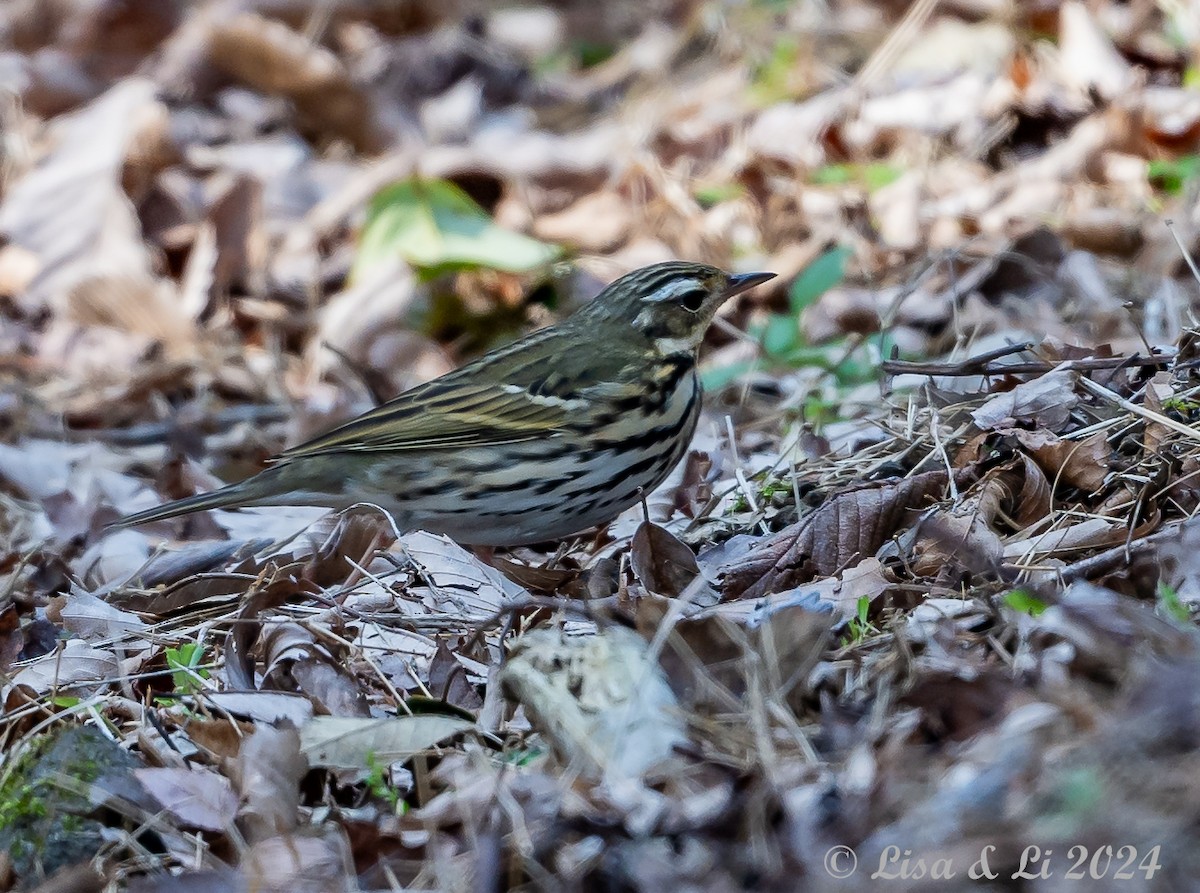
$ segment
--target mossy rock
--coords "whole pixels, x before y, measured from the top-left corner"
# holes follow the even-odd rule
[[[92,727],[69,727],[33,741],[12,766],[6,766],[0,781],[0,851],[8,852],[16,874],[27,886],[63,867],[87,861],[98,852],[103,842],[102,802],[115,796],[126,797],[140,788],[131,771],[140,765],[139,761]]]

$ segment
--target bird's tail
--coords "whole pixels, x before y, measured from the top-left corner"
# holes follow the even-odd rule
[[[148,509],[124,516],[108,525],[109,529],[118,529],[127,528],[209,509],[244,506],[253,504],[263,496],[258,487],[248,486],[249,481],[227,486],[207,493],[199,494],[173,501]]]

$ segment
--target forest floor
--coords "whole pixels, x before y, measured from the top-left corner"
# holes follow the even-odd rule
[[[494,4],[299,0],[10,0],[0,17],[0,890],[272,891],[437,890],[955,890],[979,881],[997,889],[1200,890],[1200,545],[1200,367],[1200,7],[1179,0],[704,2]],[[601,531],[482,558],[440,536],[402,531],[378,508],[218,511],[113,533],[117,516],[248,476],[280,451],[582,305],[622,272],[675,257],[779,275],[727,309],[704,346],[706,409],[690,453],[663,486]]]

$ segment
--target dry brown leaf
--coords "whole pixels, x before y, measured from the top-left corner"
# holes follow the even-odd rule
[[[281,623],[270,626],[260,645],[263,656],[263,688],[284,691],[297,691],[312,700],[316,714],[336,716],[370,716],[369,707],[357,680],[317,641],[310,629],[295,623]]]
[[[1138,642],[1138,649],[1148,649],[1159,656],[1177,656],[1195,653],[1195,641],[1188,633],[1155,614],[1149,606],[1096,585],[1081,581],[1071,585],[1057,604],[1050,607],[1038,617],[1033,625],[1039,633],[1057,637],[1069,642],[1073,651],[1071,659],[1087,672],[1124,673],[1136,656],[1133,644]]]
[[[10,603],[0,609],[0,672],[8,673],[9,668],[18,657],[25,646],[24,636],[21,630],[19,617],[15,606]]]
[[[699,619],[709,616],[720,616],[753,628],[776,611],[797,607],[820,613],[830,606],[836,616],[848,617],[854,616],[860,599],[872,602],[894,585],[883,573],[883,564],[873,556],[847,568],[840,575],[815,579],[797,587],[754,599],[738,599],[703,608],[688,619]]]
[[[28,249],[16,244],[7,244],[0,247],[0,296],[16,297],[26,293],[38,274],[41,266],[38,255]]]
[[[525,591],[494,568],[485,565],[469,552],[443,536],[417,531],[403,536],[397,543],[398,551],[415,561],[419,568],[418,583],[413,592],[432,612],[453,614],[467,621],[490,618],[512,599],[525,595]]]
[[[1090,518],[1081,522],[1038,534],[1020,536],[1005,543],[1003,552],[1006,562],[1021,563],[1033,560],[1040,560],[1050,555],[1075,552],[1079,550],[1113,545],[1126,539],[1130,535],[1124,519]]]
[[[295,102],[299,111],[312,125],[349,141],[361,151],[377,151],[383,148],[384,141],[375,124],[372,105],[335,54],[313,43],[281,22],[248,12],[212,22],[207,53],[215,66],[262,92],[287,96]]]
[[[983,572],[998,565],[1003,548],[1000,537],[993,528],[1005,500],[1010,498],[1009,490],[1000,475],[992,474],[955,505],[935,512],[923,519],[920,529],[920,538],[913,548],[916,557],[912,564],[913,571],[920,577],[931,576],[941,578],[955,575],[962,571]]]
[[[677,703],[659,667],[650,659],[645,641],[624,627],[611,627],[589,637],[568,637],[560,630],[536,629],[520,637],[499,676],[506,695],[521,704],[563,762],[578,767],[586,776],[618,780],[638,777],[670,757],[675,746],[687,740]]]
[[[97,641],[120,642],[129,638],[143,639],[147,624],[134,614],[119,609],[89,593],[77,591],[68,597],[54,600],[47,608],[47,617],[53,622],[61,623],[63,627],[85,641]]]
[[[144,80],[128,78],[83,109],[58,122],[58,144],[40,164],[10,187],[0,208],[0,229],[13,243],[37,256],[39,271],[17,302],[29,312],[47,306],[65,310],[69,296],[84,313],[97,300],[126,323],[144,318],[147,325],[171,338],[174,344],[184,344],[191,334],[189,321],[180,317],[171,303],[160,298],[162,285],[155,280],[134,210],[122,187],[121,172],[140,117],[155,108],[154,85]]]
[[[70,288],[67,299],[67,318],[81,325],[91,327],[109,327],[124,333],[143,335],[167,346],[172,358],[191,355],[196,347],[196,332],[192,322],[183,311],[174,286],[165,281],[138,274],[126,275],[114,272],[87,276],[79,280]]]
[[[215,772],[207,769],[161,768],[142,768],[133,770],[134,776],[168,813],[186,827],[217,832],[224,832],[230,827],[238,808],[238,799],[229,780]]]
[[[1133,86],[1135,78],[1134,72],[1092,16],[1086,5],[1078,0],[1067,0],[1061,6],[1059,38],[1063,77],[1083,95],[1087,96],[1093,92],[1104,99],[1111,100],[1120,96]]]
[[[1061,430],[1079,400],[1074,390],[1079,373],[1069,370],[1056,370],[1042,375],[1031,381],[1020,384],[1009,391],[995,395],[979,408],[970,413],[978,428],[985,430],[1010,427],[1018,423],[1028,423],[1054,431]]]
[[[1063,440],[1045,429],[1033,430],[1014,429],[1010,432],[1033,457],[1045,474],[1056,487],[1060,483],[1078,488],[1088,494],[1097,494],[1102,488],[1108,474],[1111,451],[1105,432],[1097,432],[1082,440]]]
[[[1010,507],[1009,514],[1019,527],[1027,527],[1041,520],[1052,511],[1053,499],[1052,486],[1042,469],[1030,456],[1022,455],[1023,474],[1020,491],[1015,495],[1015,504]]]
[[[428,673],[427,687],[434,697],[454,706],[470,711],[478,711],[483,705],[483,701],[468,677],[468,673],[458,655],[451,651],[445,639],[439,639],[437,650],[430,662]]]
[[[293,834],[281,835],[260,840],[246,853],[241,866],[244,888],[259,893],[355,893],[358,889],[351,851],[344,830],[338,826],[327,824],[320,827],[303,829]]]
[[[237,621],[225,637],[225,661],[222,672],[230,688],[245,691],[255,691],[258,687],[256,680],[256,647],[263,625],[261,614],[284,603],[288,598],[296,594],[296,585],[290,571],[294,573],[298,566],[293,565],[276,572],[271,579],[262,583],[246,576],[240,576],[242,601],[237,616]]]
[[[1163,400],[1174,397],[1174,390],[1167,378],[1167,373],[1160,373],[1146,386],[1142,402],[1145,409],[1159,415],[1163,415]],[[1147,419],[1142,440],[1146,455],[1153,456],[1161,454],[1164,446],[1170,442],[1174,433],[1164,424],[1154,419]]]
[[[430,637],[410,630],[388,628],[377,622],[368,622],[363,624],[355,645],[366,656],[371,658],[382,674],[401,690],[416,688],[418,679],[422,683],[428,682],[428,670],[431,662],[438,649],[438,642]]]
[[[410,309],[425,291],[413,271],[397,259],[382,264],[364,279],[329,297],[319,310],[317,328],[309,361],[316,375],[324,374],[345,362],[337,353],[369,368],[388,369],[390,364],[377,354],[387,347],[389,335],[398,337]],[[404,357],[404,370],[407,374],[431,378],[449,371],[450,367],[444,356],[431,350],[423,354],[421,363],[414,363],[411,354]],[[412,379],[407,386],[420,383]]]
[[[605,253],[614,250],[629,237],[634,221],[627,202],[615,192],[603,191],[585,196],[558,213],[541,215],[535,218],[532,234],[546,241],[569,245],[583,252]]]
[[[751,604],[745,600],[717,605],[677,624],[659,660],[674,691],[689,710],[701,710],[718,714],[737,709],[752,686],[760,686],[770,695],[795,704],[807,692],[807,674],[819,660],[836,619],[834,613],[786,602],[780,593],[762,600],[771,606],[752,613],[740,609]],[[638,621],[644,636],[653,637],[669,606],[664,602],[642,613],[640,602]]]
[[[131,877],[129,881],[129,893],[247,893],[247,881],[240,873],[230,868],[200,871],[189,871],[178,874],[154,874]]]
[[[648,591],[664,597],[678,597],[701,572],[692,550],[664,528],[651,522],[643,522],[636,531],[630,546],[630,564],[637,578]]]
[[[998,567],[1003,550],[1001,539],[994,529],[1004,503],[1013,502],[1012,483],[1003,473],[991,473],[953,507],[936,510],[920,522],[919,537],[913,548],[912,569],[919,577],[932,576],[939,580],[954,580],[960,573],[983,574]],[[1021,509],[1020,499],[1046,497],[1042,512],[1049,508],[1049,488],[1034,466],[1045,492],[1039,493],[1036,483],[1028,496],[1023,486],[1015,507]],[[1025,484],[1030,483],[1030,475],[1025,474]]]
[[[248,842],[252,844],[295,830],[299,823],[300,783],[308,768],[308,762],[301,753],[299,733],[293,728],[278,728],[258,723],[253,734],[244,739],[238,755],[237,768],[238,787],[243,804],[237,815],[239,825]]]
[[[311,765],[341,769],[367,770],[373,763],[386,765],[399,760],[405,760],[453,736],[474,728],[474,724],[459,717],[434,714],[414,714],[379,719],[354,717],[315,717],[300,729],[300,749]]]
[[[62,693],[70,692],[82,695],[89,690],[95,690],[96,684],[116,680],[121,674],[117,655],[111,650],[96,648],[82,641],[76,639],[66,642],[62,649],[51,652],[24,666],[12,679],[12,687],[24,686],[39,694],[45,694],[53,690]]]
[[[327,514],[305,531],[304,538],[311,551],[303,570],[303,578],[323,588],[345,583],[349,579],[357,579],[361,574],[360,568],[369,566],[376,553],[386,552],[396,541],[396,529],[391,518],[374,506],[360,505],[332,514]],[[306,550],[300,550],[295,557],[303,558]]]
[[[568,590],[588,572],[575,568],[541,567],[524,564],[509,560],[499,555],[492,555],[491,565],[501,571],[508,579],[530,591],[545,593],[554,593]]]
[[[929,471],[904,480],[862,485],[833,496],[806,518],[775,535],[747,556],[725,569],[719,586],[725,598],[756,598],[796,587],[817,577],[830,577],[866,558],[873,557],[881,545],[913,523],[921,512],[945,495],[948,477],[945,471]]]
[[[301,695],[283,692],[249,691],[236,691],[205,692],[202,701],[210,704],[223,714],[247,718],[255,723],[266,724],[286,723],[294,727],[299,727],[313,717],[313,705],[309,699]]]

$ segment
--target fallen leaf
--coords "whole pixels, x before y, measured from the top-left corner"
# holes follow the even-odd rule
[[[143,639],[147,624],[131,612],[121,610],[86,592],[75,591],[70,596],[60,600],[60,604],[52,606],[47,612],[48,618],[63,625],[65,629],[86,641],[100,641],[119,642],[131,638]]]
[[[245,717],[258,723],[271,724],[286,722],[296,727],[302,726],[313,717],[313,703],[303,695],[281,692],[249,691],[206,692],[202,700],[219,710],[235,716]]]
[[[984,430],[1010,427],[1018,423],[1029,423],[1055,432],[1062,429],[1079,400],[1074,389],[1079,373],[1069,370],[1050,371],[1031,381],[1020,384],[1009,391],[997,394],[970,414],[976,425]]]
[[[1012,433],[1025,449],[1029,451],[1050,480],[1055,485],[1061,482],[1092,494],[1100,491],[1110,471],[1109,462],[1111,451],[1105,432],[1097,432],[1084,439],[1063,440],[1049,431],[1042,429],[1032,430],[1014,429]]]
[[[228,779],[209,769],[141,768],[132,772],[147,791],[177,820],[186,827],[217,832],[227,831],[237,813],[238,799]]]
[[[373,107],[361,85],[355,82],[338,56],[280,21],[250,12],[239,12],[231,16],[214,17],[204,46],[213,65],[264,93],[284,95],[292,100],[308,123],[350,142],[361,151],[377,151],[384,147],[384,138],[375,119]]]
[[[554,214],[542,215],[536,218],[533,231],[540,238],[552,243],[566,244],[584,252],[605,253],[618,247],[629,235],[632,229],[633,217],[627,202],[616,193],[603,191],[586,195],[567,208]]]
[[[397,550],[413,559],[419,567],[418,583],[426,584],[428,588],[414,587],[414,594],[422,595],[429,608],[438,612],[452,613],[467,621],[489,618],[510,601],[526,594],[524,590],[495,569],[486,565],[447,537],[417,531],[401,537]]]
[[[1087,6],[1077,0],[1066,0],[1059,11],[1060,24],[1059,37],[1063,76],[1082,94],[1087,95],[1093,92],[1104,99],[1112,100],[1125,93],[1134,84],[1134,74],[1122,55],[1113,45],[1112,41],[1093,18]]]
[[[254,733],[243,740],[237,759],[238,785],[243,804],[237,813],[238,823],[247,841],[252,844],[295,830],[299,823],[300,785],[309,765],[301,752],[299,735],[295,728],[277,728],[264,724],[257,724]]]
[[[634,534],[630,549],[630,565],[641,583],[650,592],[666,597],[678,597],[701,572],[695,555],[690,548],[664,528],[651,522],[643,522]]]
[[[834,495],[804,519],[775,535],[723,571],[719,585],[724,597],[752,599],[797,587],[817,577],[831,577],[851,565],[874,556],[880,546],[913,523],[922,511],[944,496],[949,475],[943,471],[929,471],[904,480],[860,485]]]
[[[346,717],[315,717],[300,729],[301,751],[313,766],[343,769],[368,769],[372,761],[381,764],[407,759],[454,735],[473,728],[474,724],[460,718],[431,714],[420,714],[381,719]]]
[[[88,280],[98,287],[106,280],[134,287],[144,298],[156,292],[148,253],[143,243],[136,214],[121,185],[122,167],[142,116],[156,104],[153,82],[132,77],[122,81],[81,110],[56,121],[58,144],[34,169],[9,187],[0,206],[0,230],[15,244],[35,255],[40,269],[17,302],[29,312],[51,305],[64,310],[66,297]],[[187,323],[172,318],[168,324],[175,335],[191,332]],[[169,315],[171,309],[162,304],[155,309]]]
[[[589,637],[566,637],[561,630],[537,629],[523,635],[512,649],[499,677],[506,695],[523,706],[536,727],[545,735],[565,764],[576,766],[590,777],[602,776],[613,780],[636,778],[667,759],[686,738],[676,700],[660,669],[648,655],[646,642],[635,633],[622,627],[611,627]]]
[[[397,255],[413,266],[430,269],[458,266],[479,266],[511,272],[524,272],[544,266],[558,256],[558,249],[496,225],[486,213],[460,189],[449,181],[412,179],[394,184],[384,189],[372,199],[360,239],[353,275],[354,281],[362,281],[373,267]]]
[[[311,700],[319,714],[337,716],[369,716],[369,707],[357,681],[316,639],[310,629],[295,623],[271,624],[259,645],[263,655],[263,688],[299,692]]]
[[[45,694],[53,690],[72,692],[82,690],[86,684],[117,679],[121,675],[117,655],[109,650],[97,648],[77,639],[66,642],[62,650],[46,654],[20,669],[12,678],[12,686],[26,686],[38,694]]]

